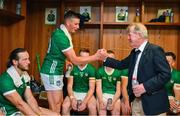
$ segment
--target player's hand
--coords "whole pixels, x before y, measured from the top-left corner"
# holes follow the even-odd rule
[[[99,105],[100,109],[105,110],[106,110],[106,106],[103,101],[99,103]]]
[[[71,98],[71,105],[73,109],[73,110],[77,110],[77,101],[74,97],[72,100]]]
[[[78,109],[78,111],[82,111],[86,109],[86,104],[83,102],[82,102]]]

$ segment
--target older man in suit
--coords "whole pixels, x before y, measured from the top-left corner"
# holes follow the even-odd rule
[[[131,47],[133,48],[129,56],[124,59],[120,61],[117,60],[112,58],[107,57],[106,50],[103,49],[101,50],[102,60],[104,60],[104,65],[110,67],[119,69],[123,69],[128,68],[129,72],[128,73],[129,80],[128,78],[128,89],[130,102],[132,102],[132,114],[135,115],[165,115],[168,110],[169,105],[167,92],[166,91],[164,87],[166,83],[170,80],[171,75],[170,68],[166,59],[165,54],[162,48],[156,45],[154,45],[148,42],[148,33],[147,29],[143,24],[139,23],[133,23],[128,26],[127,31],[128,29],[128,40],[130,44]]]

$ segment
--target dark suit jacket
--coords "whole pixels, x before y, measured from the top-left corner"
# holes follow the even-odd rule
[[[162,48],[158,46],[148,43],[147,43],[145,47],[139,62],[137,78],[139,83],[143,83],[144,87],[145,87],[146,93],[142,94],[141,97],[143,109],[145,114],[148,115],[154,115],[162,113],[167,112],[169,108],[169,102],[167,93],[165,89],[165,84],[170,80],[171,74],[170,68],[165,56],[165,54]],[[132,86],[131,82],[132,78],[134,64],[133,64],[135,49],[133,49],[128,57],[120,61],[111,58],[107,58],[103,65],[106,66],[122,70],[123,69],[128,68],[128,91],[130,99],[130,101],[133,101],[135,97],[132,90]]]

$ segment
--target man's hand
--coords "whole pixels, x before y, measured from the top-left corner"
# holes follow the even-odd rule
[[[122,113],[122,115],[130,115],[131,113],[131,108],[128,100],[124,101],[124,99],[121,103]]]
[[[77,101],[74,97],[72,100],[71,98],[71,105],[73,109],[73,110],[77,110]]]
[[[136,97],[140,97],[142,94],[146,92],[146,91],[143,84],[138,84],[140,85],[135,85],[133,88],[133,93],[134,93]]]
[[[105,110],[106,110],[106,106],[103,101],[98,103],[100,104],[99,105],[100,109]]]
[[[100,49],[96,52],[99,54],[99,60],[100,60],[104,61],[108,56],[106,49]]]
[[[86,106],[87,105],[83,102],[82,102],[79,107],[78,110],[78,111],[82,111],[85,110]]]

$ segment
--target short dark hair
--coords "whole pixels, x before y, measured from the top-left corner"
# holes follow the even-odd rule
[[[82,48],[79,50],[79,54],[82,52],[90,53],[90,50],[87,48]]]
[[[110,54],[115,54],[114,51],[110,50],[107,50],[107,53]]]
[[[64,16],[64,20],[71,18],[76,18],[80,19],[80,14],[75,12],[71,10],[70,10],[66,12]]]
[[[18,52],[19,53],[27,51],[26,49],[22,48],[17,48],[12,51],[11,52],[9,56],[7,64],[7,68],[11,67],[13,64],[13,62],[11,61],[15,60],[19,60]]]
[[[174,59],[172,60],[176,60],[176,55],[172,52],[167,52],[166,51],[165,56],[170,56]]]

